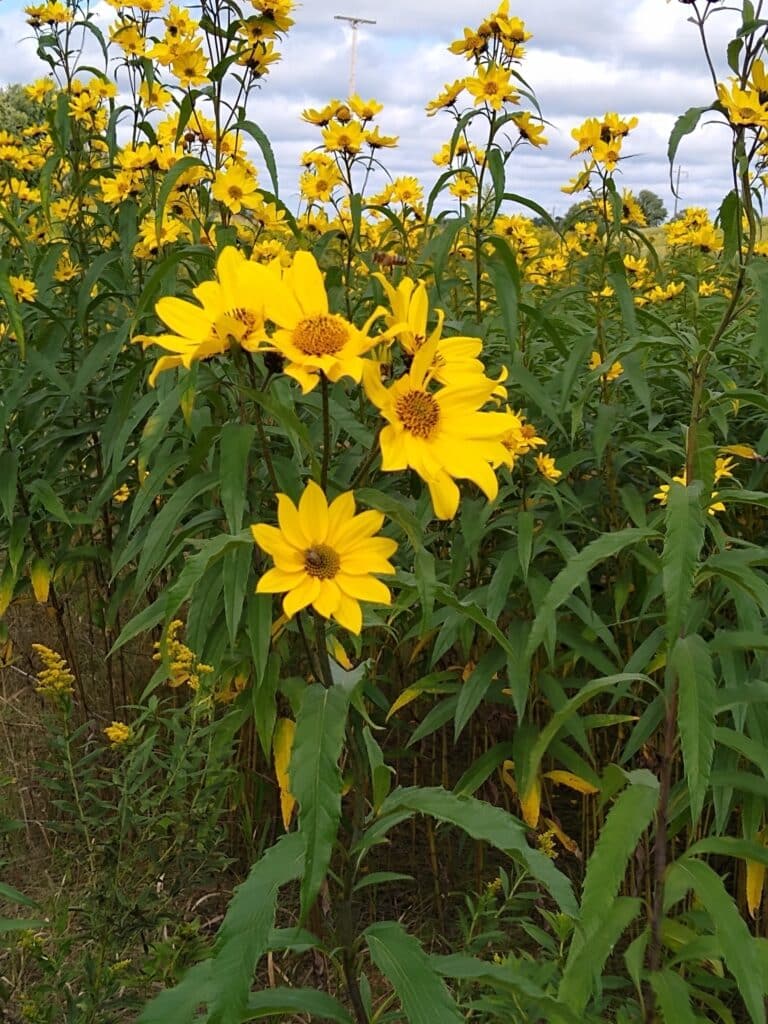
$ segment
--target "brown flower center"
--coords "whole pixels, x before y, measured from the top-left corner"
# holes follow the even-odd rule
[[[315,544],[304,552],[304,567],[307,574],[318,579],[333,579],[340,570],[340,559],[338,553],[332,548],[324,544]]]
[[[311,356],[334,355],[342,349],[348,340],[349,336],[348,328],[340,318],[326,314],[319,314],[302,320],[293,331],[293,340],[298,349],[303,353]]]
[[[243,190],[238,186],[231,183],[228,187],[227,192],[230,199],[234,201],[238,201],[243,198]]]
[[[399,397],[396,403],[396,412],[405,429],[416,436],[426,439],[432,434],[440,419],[440,411],[437,403],[433,396],[423,390],[411,390]]]

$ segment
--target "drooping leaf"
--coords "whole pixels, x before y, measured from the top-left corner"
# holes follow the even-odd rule
[[[294,797],[290,790],[289,769],[291,754],[295,733],[295,722],[287,718],[279,718],[276,725],[273,742],[273,755],[276,776],[279,788],[282,821],[285,829],[289,828],[296,802]]]
[[[527,645],[526,656],[530,657],[544,639],[559,607],[568,599],[575,589],[587,580],[589,572],[596,566],[607,559],[613,557],[627,547],[645,539],[653,534],[650,529],[626,528],[626,529],[604,534],[588,544],[582,551],[570,558],[567,564],[554,579],[539,605]]]
[[[393,791],[381,807],[380,816],[406,808],[415,812],[429,815],[441,821],[448,822],[462,829],[473,838],[484,840],[498,849],[514,855],[524,863],[533,876],[543,883],[564,913],[575,916],[577,907],[569,881],[545,855],[528,845],[524,824],[504,810],[471,797],[453,793],[439,787],[411,787]]]
[[[236,888],[217,936],[208,989],[209,1015],[208,1024],[236,1024],[244,1018],[254,974],[258,961],[268,948],[279,890],[284,885],[301,876],[304,865],[304,841],[300,833],[291,833],[281,837],[252,868],[246,881]]]

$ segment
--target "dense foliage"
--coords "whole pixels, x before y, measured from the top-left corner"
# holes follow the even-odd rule
[[[29,1024],[138,1020],[143,1024],[228,1023],[260,1019],[383,1022],[765,1021],[768,971],[762,888],[768,857],[768,577],[766,573],[768,286],[760,211],[768,120],[763,7],[744,0],[740,30],[728,48],[731,83],[713,81],[713,103],[682,114],[670,139],[670,158],[704,115],[728,125],[734,183],[715,220],[693,208],[657,232],[659,197],[616,187],[638,119],[609,112],[575,128],[574,208],[562,224],[505,184],[519,146],[545,146],[545,121],[522,70],[530,34],[506,3],[451,45],[460,75],[426,109],[448,123],[435,187],[386,175],[380,103],[352,96],[303,113],[319,144],[302,158],[300,211],[281,202],[274,153],[257,120],[271,68],[293,23],[293,0],[204,0],[200,13],[154,0],[122,5],[106,41],[85,0],[52,1],[26,8],[51,75],[27,87],[25,116],[0,132],[0,650],[5,691],[5,965],[0,997]],[[693,0],[689,12],[704,41],[722,5]]]

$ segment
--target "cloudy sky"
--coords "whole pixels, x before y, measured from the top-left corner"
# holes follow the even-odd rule
[[[569,130],[586,118],[611,110],[640,117],[640,124],[623,148],[632,157],[621,165],[620,184],[636,191],[647,187],[662,196],[671,214],[674,207],[666,155],[668,137],[677,115],[691,106],[709,104],[714,89],[702,55],[696,27],[687,21],[691,8],[674,0],[611,0],[600,5],[591,0],[511,0],[511,13],[523,18],[532,35],[521,70],[537,96],[549,128],[550,145],[544,150],[519,149],[508,170],[507,189],[525,194],[555,213],[563,213],[573,200],[559,190],[581,167],[568,157],[573,145]],[[281,197],[290,206],[296,206],[298,155],[318,143],[317,130],[300,121],[301,110],[347,94],[349,77],[350,29],[333,17],[337,14],[375,19],[375,26],[360,26],[358,40],[357,92],[386,104],[378,122],[383,133],[400,135],[400,147],[385,154],[391,174],[416,174],[428,188],[438,173],[430,158],[450,136],[453,122],[446,113],[427,119],[423,107],[447,83],[471,71],[466,61],[447,52],[448,43],[462,34],[463,26],[475,26],[496,4],[487,0],[307,0],[296,11],[296,25],[281,46],[284,56],[247,112],[269,135],[278,159]],[[728,131],[715,123],[683,141],[680,150],[680,206],[704,205],[715,211],[728,187]],[[36,54],[19,0],[0,0],[0,84],[31,81],[46,71]],[[725,11],[710,19],[710,46],[725,79],[724,46],[734,33],[734,14]],[[105,6],[96,13],[105,29],[114,19],[114,11]]]

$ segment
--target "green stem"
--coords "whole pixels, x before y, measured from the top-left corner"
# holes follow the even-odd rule
[[[325,623],[323,618],[318,612],[313,609],[313,617],[316,647],[316,651],[320,667],[320,672],[321,680],[327,688],[333,686],[333,680],[327,647],[325,631]]]
[[[323,454],[320,485],[324,492],[327,488],[331,449],[331,438],[329,404],[329,392],[328,381],[324,373],[320,373],[321,382],[322,406],[323,436]]]

